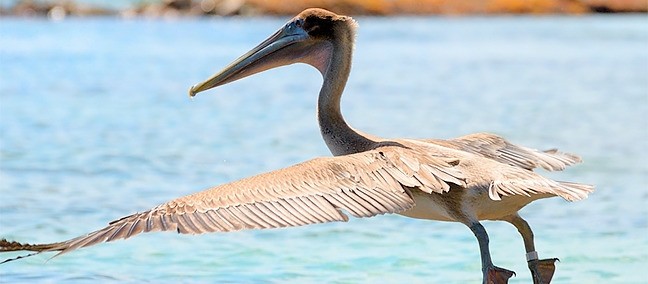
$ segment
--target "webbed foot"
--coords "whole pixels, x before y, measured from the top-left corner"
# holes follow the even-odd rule
[[[485,274],[484,281],[485,284],[506,284],[508,283],[508,279],[515,275],[515,272],[502,268],[493,266],[492,268],[487,269]]]
[[[556,258],[551,258],[553,259],[532,260],[528,262],[528,266],[531,272],[533,279],[533,284],[549,284],[551,281],[555,271],[555,262],[559,260]]]

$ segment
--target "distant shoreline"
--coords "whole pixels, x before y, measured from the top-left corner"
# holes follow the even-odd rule
[[[119,9],[111,8],[97,4],[90,4],[81,0],[17,0],[12,5],[0,7],[0,15],[8,15],[20,17],[47,17],[51,19],[58,20],[68,17],[102,16],[161,18],[217,16],[293,15],[308,7],[319,7],[331,10],[341,14],[386,16],[395,15],[489,15],[548,14],[573,15],[601,13],[648,13],[648,1],[644,0],[482,0],[377,0],[370,1],[362,0],[309,0],[291,1],[269,0],[174,0],[140,1],[128,7]]]

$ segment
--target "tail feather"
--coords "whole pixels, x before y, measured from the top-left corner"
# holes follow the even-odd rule
[[[593,192],[594,191],[594,187],[593,185],[577,183],[572,182],[558,181],[559,184],[564,187],[568,189],[572,198],[565,198],[570,201],[574,201],[581,200],[587,198],[588,194]]]

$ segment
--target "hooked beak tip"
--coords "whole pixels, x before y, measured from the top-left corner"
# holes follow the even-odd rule
[[[196,85],[193,85],[189,90],[189,96],[190,98],[194,98],[195,97],[197,93],[196,89]]]

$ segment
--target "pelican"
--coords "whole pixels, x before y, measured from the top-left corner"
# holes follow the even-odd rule
[[[528,265],[535,283],[549,283],[554,274],[556,258],[539,259],[535,249],[532,230],[517,211],[535,200],[557,196],[569,201],[585,199],[594,186],[576,183],[555,181],[536,174],[533,170],[540,167],[550,171],[562,170],[581,161],[578,156],[553,150],[542,151],[515,145],[496,135],[479,133],[448,140],[424,139],[386,139],[359,132],[348,125],[341,114],[340,100],[350,72],[357,24],[352,18],[320,9],[307,9],[292,19],[267,39],[207,80],[192,87],[189,92],[191,98],[200,92],[276,67],[298,63],[306,63],[316,68],[323,75],[323,84],[318,96],[317,115],[322,137],[334,157],[319,157],[299,164],[214,187],[194,194],[175,199],[146,211],[130,215],[109,223],[106,227],[66,241],[46,244],[29,244],[1,239],[0,251],[34,251],[29,256],[43,252],[58,251],[57,255],[100,243],[129,238],[141,233],[159,231],[173,231],[184,234],[233,231],[245,229],[267,229],[348,220],[348,214],[358,218],[390,213],[396,213],[413,218],[464,223],[478,240],[484,283],[507,283],[514,272],[495,266],[490,256],[489,237],[480,220],[506,221],[516,227],[523,239]]]

